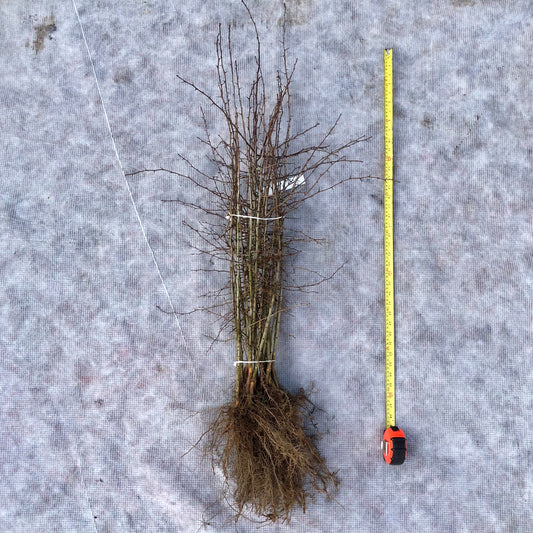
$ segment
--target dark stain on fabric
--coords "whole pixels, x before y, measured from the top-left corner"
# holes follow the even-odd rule
[[[383,200],[382,195],[374,194],[370,194],[370,197],[374,199],[379,205],[383,205]]]
[[[313,0],[289,0],[285,2],[286,14],[286,24],[295,26],[305,24],[310,21],[309,11]],[[278,25],[283,25],[283,15],[278,21]]]
[[[51,15],[44,18],[40,24],[35,27],[35,35],[32,48],[34,49],[36,54],[40,52],[44,45],[46,39],[52,39],[52,35],[57,29],[53,12]]]
[[[424,127],[429,129],[433,129],[434,126],[433,121],[429,115],[424,115],[424,118],[421,123]]]
[[[471,6],[475,4],[475,0],[452,0],[452,5],[455,7],[462,7]]]
[[[132,81],[133,74],[132,73],[129,69],[125,69],[123,70],[119,70],[114,74],[113,81],[116,83],[131,83]]]

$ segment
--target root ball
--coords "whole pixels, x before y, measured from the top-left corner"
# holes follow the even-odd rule
[[[308,436],[304,430],[304,417],[311,403],[302,390],[294,396],[273,381],[256,386],[253,395],[246,394],[221,407],[210,429],[209,451],[229,482],[234,486],[233,495],[237,510],[236,521],[247,510],[270,521],[290,522],[291,511],[299,505],[304,512],[310,486],[330,497],[332,490],[338,488],[335,474],[330,472],[315,445],[313,436]]]

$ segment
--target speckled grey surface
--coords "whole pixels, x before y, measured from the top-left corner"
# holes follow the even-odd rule
[[[313,199],[293,223],[326,241],[325,245],[306,244],[297,265],[326,274],[346,261],[344,268],[314,293],[294,296],[292,303],[308,303],[285,317],[278,364],[281,380],[290,390],[315,385],[316,421],[324,435],[318,443],[331,468],[338,470],[342,485],[333,503],[318,497],[304,513],[296,512],[290,525],[262,527],[267,532],[530,532],[533,519],[532,428],[533,287],[532,76],[533,2],[467,0],[325,2],[297,0],[287,2],[289,55],[299,60],[293,84],[295,125],[302,128],[318,121],[326,127],[342,112],[336,142],[367,133],[373,140],[356,148],[354,174],[382,174],[382,49],[393,46],[395,74],[397,420],[408,436],[408,459],[402,467],[386,467],[379,450],[383,421],[382,181],[355,182]],[[0,530],[9,533],[234,532],[230,511],[221,496],[222,482],[196,449],[184,455],[204,431],[208,409],[228,399],[233,376],[231,344],[221,343],[207,351],[218,326],[205,312],[175,317],[159,310],[184,312],[206,304],[199,296],[225,282],[224,275],[194,271],[206,266],[205,259],[192,253],[198,239],[182,223],[197,223],[198,213],[161,199],[209,200],[196,189],[164,173],[125,177],[123,171],[161,166],[182,170],[178,152],[207,169],[206,151],[196,138],[201,132],[200,98],[177,80],[176,72],[214,90],[214,41],[218,23],[233,25],[236,51],[244,62],[252,51],[251,28],[239,1],[39,1],[2,2],[0,37],[0,99],[2,154],[0,165],[0,321],[0,464],[2,468]],[[266,72],[271,72],[279,60],[282,2],[249,1],[262,37]],[[255,531],[259,525],[241,521],[237,531]],[[220,127],[215,114],[207,108],[212,131]],[[330,181],[344,177],[333,171]]]

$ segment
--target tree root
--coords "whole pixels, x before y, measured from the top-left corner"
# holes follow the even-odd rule
[[[220,466],[227,481],[234,483],[233,495],[237,512],[235,518],[236,522],[246,509],[272,522],[290,522],[291,511],[298,505],[305,511],[308,485],[330,497],[338,485],[335,473],[330,472],[313,441],[315,437],[306,435],[303,426],[305,413],[311,403],[302,390],[295,395],[289,393],[273,380],[259,379],[251,396],[244,390],[240,397],[221,407],[208,432],[210,436],[207,446],[216,465]]]

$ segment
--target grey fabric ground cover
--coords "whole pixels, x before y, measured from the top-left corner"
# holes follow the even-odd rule
[[[478,1],[325,3],[301,0],[287,3],[289,55],[299,59],[293,86],[295,125],[300,129],[319,121],[325,129],[342,113],[335,141],[369,134],[373,138],[353,152],[364,162],[349,169],[361,175],[382,173],[382,49],[394,47],[395,71],[397,420],[408,436],[408,459],[400,469],[385,466],[378,448],[384,427],[383,384],[382,183],[378,180],[354,182],[314,198],[291,223],[327,242],[304,244],[297,266],[326,275],[345,262],[344,267],[314,293],[292,295],[292,304],[304,304],[285,317],[277,371],[287,389],[315,387],[316,423],[324,434],[318,445],[331,468],[338,470],[342,485],[333,503],[318,497],[304,513],[296,512],[290,525],[263,527],[263,531],[344,531],[529,532],[533,481],[531,470],[533,224],[531,75],[532,3]],[[225,284],[225,274],[196,271],[209,265],[207,258],[193,254],[199,240],[182,222],[198,223],[198,213],[163,199],[209,202],[201,191],[164,173],[124,176],[138,168],[164,167],[185,170],[177,152],[209,170],[206,148],[196,138],[202,133],[201,99],[177,80],[177,72],[214,90],[214,42],[219,22],[233,26],[236,49],[244,65],[251,65],[252,31],[240,2],[76,2],[4,2],[0,38],[2,142],[1,194],[1,410],[0,462],[4,472],[0,529],[10,532],[163,532],[234,531],[230,510],[221,497],[222,481],[197,450],[188,451],[205,429],[206,411],[228,399],[234,371],[231,343],[209,344],[219,325],[206,313],[174,316],[159,310],[185,312],[205,304],[200,295]],[[263,42],[265,68],[272,73],[279,64],[282,3],[250,1]],[[205,107],[210,131],[222,131],[215,110]],[[253,532],[259,525],[242,521],[236,530]],[[345,168],[328,179],[342,179]]]

